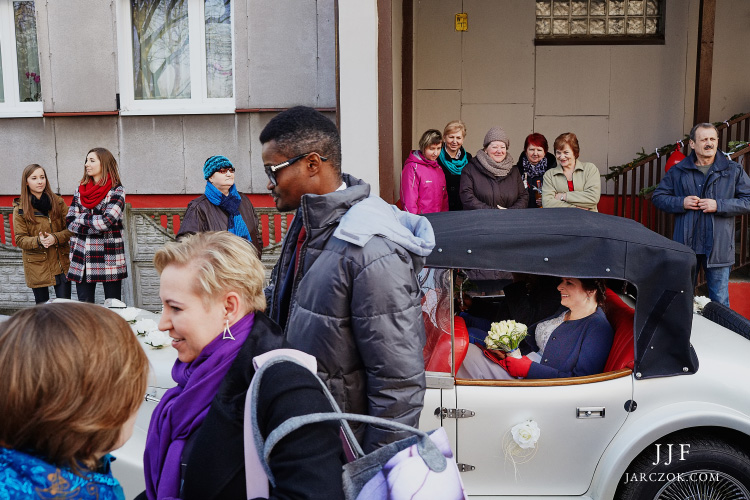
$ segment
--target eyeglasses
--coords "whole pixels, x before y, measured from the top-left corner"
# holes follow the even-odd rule
[[[233,173],[235,172],[235,168],[233,167],[224,167],[217,170],[215,171],[221,174],[226,174],[228,171],[229,173]]]
[[[266,175],[273,185],[277,185],[276,174],[277,171],[291,165],[297,161],[308,156],[314,152],[309,152],[307,153],[301,154],[279,164],[271,166],[268,165],[264,167]],[[325,162],[329,158],[319,155],[321,160]]]

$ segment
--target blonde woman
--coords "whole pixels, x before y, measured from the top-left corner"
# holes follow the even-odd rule
[[[443,146],[437,160],[439,165],[442,167],[445,177],[448,195],[449,209],[451,211],[462,210],[462,205],[459,193],[461,174],[468,161],[472,158],[471,154],[465,151],[463,145],[467,132],[465,124],[460,120],[453,120],[446,125],[443,132]]]
[[[87,500],[124,500],[123,489],[111,473],[109,452],[122,446],[132,434],[137,412],[146,391],[148,364],[146,355],[128,324],[113,311],[89,304],[69,303],[61,304],[53,303],[22,310],[0,325],[0,468],[0,499],[71,498]]]
[[[243,417],[246,393],[254,373],[252,358],[283,345],[283,331],[263,313],[267,303],[262,289],[266,273],[253,247],[227,231],[188,234],[176,243],[170,243],[155,253],[154,264],[160,275],[160,296],[164,306],[158,329],[168,331],[178,355],[171,374],[178,386],[166,392],[152,415],[147,438],[144,459],[146,491],[138,497],[152,500],[164,498],[242,500],[247,499],[243,447]],[[340,443],[337,424],[321,423],[307,426],[281,440],[270,456],[269,466],[277,482],[271,490],[271,498],[334,499],[342,497]],[[275,365],[266,380],[274,380],[273,385],[261,384],[258,413],[259,426],[265,437],[282,422],[293,416],[332,410],[313,374],[296,364],[285,362]],[[268,481],[264,475],[257,481]]]
[[[23,170],[21,181],[21,196],[14,200],[13,220],[16,246],[22,249],[24,272],[27,286],[32,289],[37,304],[49,301],[49,286],[54,287],[56,297],[70,299],[71,295],[71,285],[67,278],[69,267],[69,241],[71,234],[66,225],[67,206],[61,197],[53,193],[49,184],[45,169],[37,164],[30,164]]]

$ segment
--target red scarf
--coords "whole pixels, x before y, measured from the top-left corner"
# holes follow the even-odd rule
[[[112,186],[111,178],[108,178],[106,184],[101,186],[96,184],[90,179],[88,183],[79,186],[79,198],[82,205],[88,209],[92,209],[99,204],[110,190]]]

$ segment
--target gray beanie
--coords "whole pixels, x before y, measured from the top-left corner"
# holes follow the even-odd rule
[[[494,141],[500,141],[505,142],[506,148],[510,148],[509,140],[507,134],[502,128],[498,126],[493,126],[487,133],[484,138],[483,144],[483,148],[489,144]]]

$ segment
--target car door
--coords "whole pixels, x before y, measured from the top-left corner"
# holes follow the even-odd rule
[[[473,417],[456,419],[456,461],[474,469],[461,474],[469,495],[581,495],[588,489],[598,462],[605,449],[623,424],[628,414],[624,405],[632,396],[632,376],[624,372],[607,380],[581,384],[574,381],[564,385],[557,385],[563,380],[549,381],[536,380],[504,382],[506,385],[492,386],[503,382],[457,380],[455,388],[456,407],[474,412]],[[525,450],[515,447],[510,432],[514,425],[533,419],[540,428],[540,435],[534,450]]]

